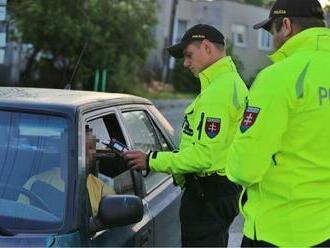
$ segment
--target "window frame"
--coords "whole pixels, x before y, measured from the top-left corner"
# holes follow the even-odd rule
[[[79,147],[80,156],[83,158],[81,161],[83,165],[85,174],[87,179],[86,160],[86,153],[85,146],[81,144],[84,144],[86,142],[84,133],[85,127],[85,125],[88,125],[88,122],[93,121],[93,120],[102,118],[108,115],[114,114],[121,130],[124,140],[128,148],[130,149],[132,148],[130,139],[128,135],[119,112],[117,106],[114,106],[106,108],[99,110],[91,111],[87,113],[85,113],[80,128],[81,132],[80,136],[80,140],[79,144],[83,147]],[[135,193],[136,191],[136,186],[138,186],[134,184],[133,186],[134,188]]]
[[[82,117],[80,118],[81,120],[79,124],[78,131],[78,153],[79,169],[78,173],[84,175],[83,180],[80,180],[80,187],[82,187],[82,192],[81,196],[85,205],[85,209],[90,209],[90,205],[88,192],[87,187],[87,179],[86,156],[86,150],[84,145],[86,141],[85,132],[85,127],[90,121],[101,118],[108,115],[115,114],[117,120],[122,132],[123,137],[127,145],[130,146],[130,142],[128,141],[128,137],[125,131],[125,128],[123,128],[123,124],[116,106],[110,106],[104,108],[95,110],[91,110],[81,113]],[[133,185],[134,191],[136,191],[136,184]],[[132,178],[132,179],[134,183],[134,179]]]
[[[233,43],[234,46],[242,48],[246,48],[247,47],[248,39],[248,27],[246,25],[240,24],[232,24],[231,27],[231,31],[232,35]],[[238,39],[238,35],[242,35],[243,37],[244,42],[240,42]],[[241,29],[242,27],[244,30],[243,32],[239,31],[237,31],[237,29]]]
[[[117,109],[119,109],[119,115],[122,119],[121,121],[125,127],[125,131],[127,131],[126,129],[126,125],[124,124],[124,120],[122,114],[123,112],[136,111],[143,111],[147,113],[147,116],[150,122],[151,122],[154,129],[158,129],[158,133],[156,130],[157,137],[159,140],[159,134],[162,134],[164,139],[169,147],[169,151],[176,149],[174,143],[165,129],[161,126],[156,117],[151,110],[147,107],[149,105],[130,105],[128,106],[121,106]],[[129,136],[128,139],[131,141],[130,146],[130,150],[132,147],[132,142]]]
[[[188,24],[188,20],[182,19],[178,19],[176,23],[176,32],[174,40],[174,43],[178,43],[180,41],[184,34],[187,30]]]
[[[264,51],[272,51],[273,49],[273,41],[270,33],[267,31],[263,29],[260,29],[258,33],[258,46],[259,50]],[[270,46],[269,47],[265,46],[264,47],[263,41],[264,35],[268,36]]]
[[[123,112],[141,111],[145,112],[147,117],[151,123],[152,126],[157,137],[159,143],[160,143],[160,139],[159,135],[162,135],[163,137],[169,148],[168,152],[169,151],[172,151],[175,147],[173,143],[166,133],[165,130],[161,128],[156,118],[148,108],[147,105],[131,105],[129,106],[122,106],[119,108],[120,112],[120,117],[123,118]],[[171,175],[162,173],[164,176],[159,182],[148,189],[147,187],[146,190],[146,196],[150,195],[153,192],[161,185],[165,183],[169,180],[170,180],[172,176]],[[146,179],[154,174],[152,173],[160,173],[158,172],[150,172],[148,176],[144,178],[144,180],[148,180]],[[131,145],[131,147],[133,143],[130,138]],[[126,133],[127,131],[126,127],[125,125]],[[121,120],[124,122],[124,119]],[[164,131],[166,135],[164,135]]]
[[[140,112],[144,113],[151,126],[155,139],[156,143],[157,143],[156,145],[163,151],[160,139],[160,132],[155,126],[154,122],[146,110],[142,110],[136,109],[138,110],[130,110],[126,111],[126,110],[121,112],[122,117],[124,118],[124,116],[125,113]],[[134,142],[131,139],[133,149],[137,149],[133,147]],[[127,134],[128,132],[127,125],[124,124],[126,128]],[[125,122],[125,121],[123,118],[123,122]],[[165,141],[167,144],[166,140]],[[168,144],[167,145],[168,147]]]
[[[83,180],[80,180],[80,185],[81,193],[79,194],[82,200],[84,206],[85,212],[83,210],[80,221],[86,225],[86,223],[89,223],[90,216],[83,213],[91,212],[91,207],[90,202],[89,195],[87,187],[87,181],[86,158],[86,150],[84,145],[86,141],[85,136],[85,126],[91,121],[100,118],[102,118],[108,115],[115,114],[118,123],[122,133],[123,137],[128,148],[131,149],[131,144],[130,140],[123,123],[120,113],[119,109],[120,105],[105,107],[101,109],[94,110],[90,110],[81,113],[82,117],[80,119],[78,130],[78,157],[83,158],[79,160],[79,174],[85,175]],[[143,189],[137,189],[141,180],[136,180],[143,176],[137,176],[138,172],[132,170],[130,174],[133,185],[134,195],[141,197],[136,193],[139,191],[143,191]],[[94,239],[100,236],[107,231],[107,229],[96,233],[93,237],[89,237],[89,240]],[[146,197],[146,194],[142,197],[142,198]]]

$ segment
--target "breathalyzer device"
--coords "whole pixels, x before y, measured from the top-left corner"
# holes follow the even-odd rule
[[[113,151],[118,154],[121,154],[123,152],[128,151],[128,150],[127,146],[123,144],[115,139],[111,138],[110,142],[109,143],[101,142]]]

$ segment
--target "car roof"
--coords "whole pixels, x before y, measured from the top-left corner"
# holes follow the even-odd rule
[[[60,89],[33,88],[13,87],[0,87],[0,108],[8,108],[20,110],[35,110],[60,112],[74,115],[78,108],[83,109],[97,109],[105,106],[114,106],[126,104],[153,104],[148,100],[141,97],[126,94],[110,93],[106,93],[87,91],[70,90]]]

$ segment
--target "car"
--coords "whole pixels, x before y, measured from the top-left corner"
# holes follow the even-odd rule
[[[0,87],[0,246],[117,246],[180,246],[179,209],[181,190],[173,184],[172,177],[167,174],[152,172],[148,174],[128,169],[118,154],[108,148],[111,140],[123,145],[130,149],[139,149],[146,152],[154,150],[171,151],[175,149],[173,138],[174,129],[149,100],[132,95],[69,90],[10,87]],[[92,217],[88,191],[86,185],[88,173],[85,143],[85,130],[88,125],[96,137],[96,156],[93,174],[115,190],[116,194],[107,196],[101,200],[97,217]],[[60,171],[61,181],[57,189],[49,185],[52,178],[38,179],[37,175],[45,175],[54,169]]]

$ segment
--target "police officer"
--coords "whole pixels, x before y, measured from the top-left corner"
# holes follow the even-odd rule
[[[185,120],[183,126],[179,150],[174,152],[151,152],[147,155],[140,151],[129,151],[123,154],[124,159],[128,161],[128,165],[135,169],[145,169],[173,174],[177,183],[185,189],[182,195],[180,213],[182,246],[226,246],[228,239],[228,229],[238,211],[238,198],[239,190],[238,186],[232,183],[226,178],[225,169],[228,148],[231,143],[239,121],[244,111],[247,89],[240,77],[231,58],[226,55],[224,48],[224,36],[215,28],[209,25],[199,24],[189,29],[184,35],[179,43],[168,48],[169,53],[176,58],[184,58],[184,66],[200,79],[201,85],[201,92],[193,102],[185,111]]]
[[[227,175],[231,180],[244,186],[247,194],[241,198],[247,201],[242,203],[242,213],[245,218],[243,246],[292,246],[296,247],[319,246],[330,246],[330,124],[330,30],[325,27],[321,6],[317,0],[277,0],[271,10],[269,19],[255,26],[255,28],[263,28],[272,33],[275,47],[277,51],[271,56],[274,64],[260,72],[250,90],[248,104],[238,133],[229,152]]]

